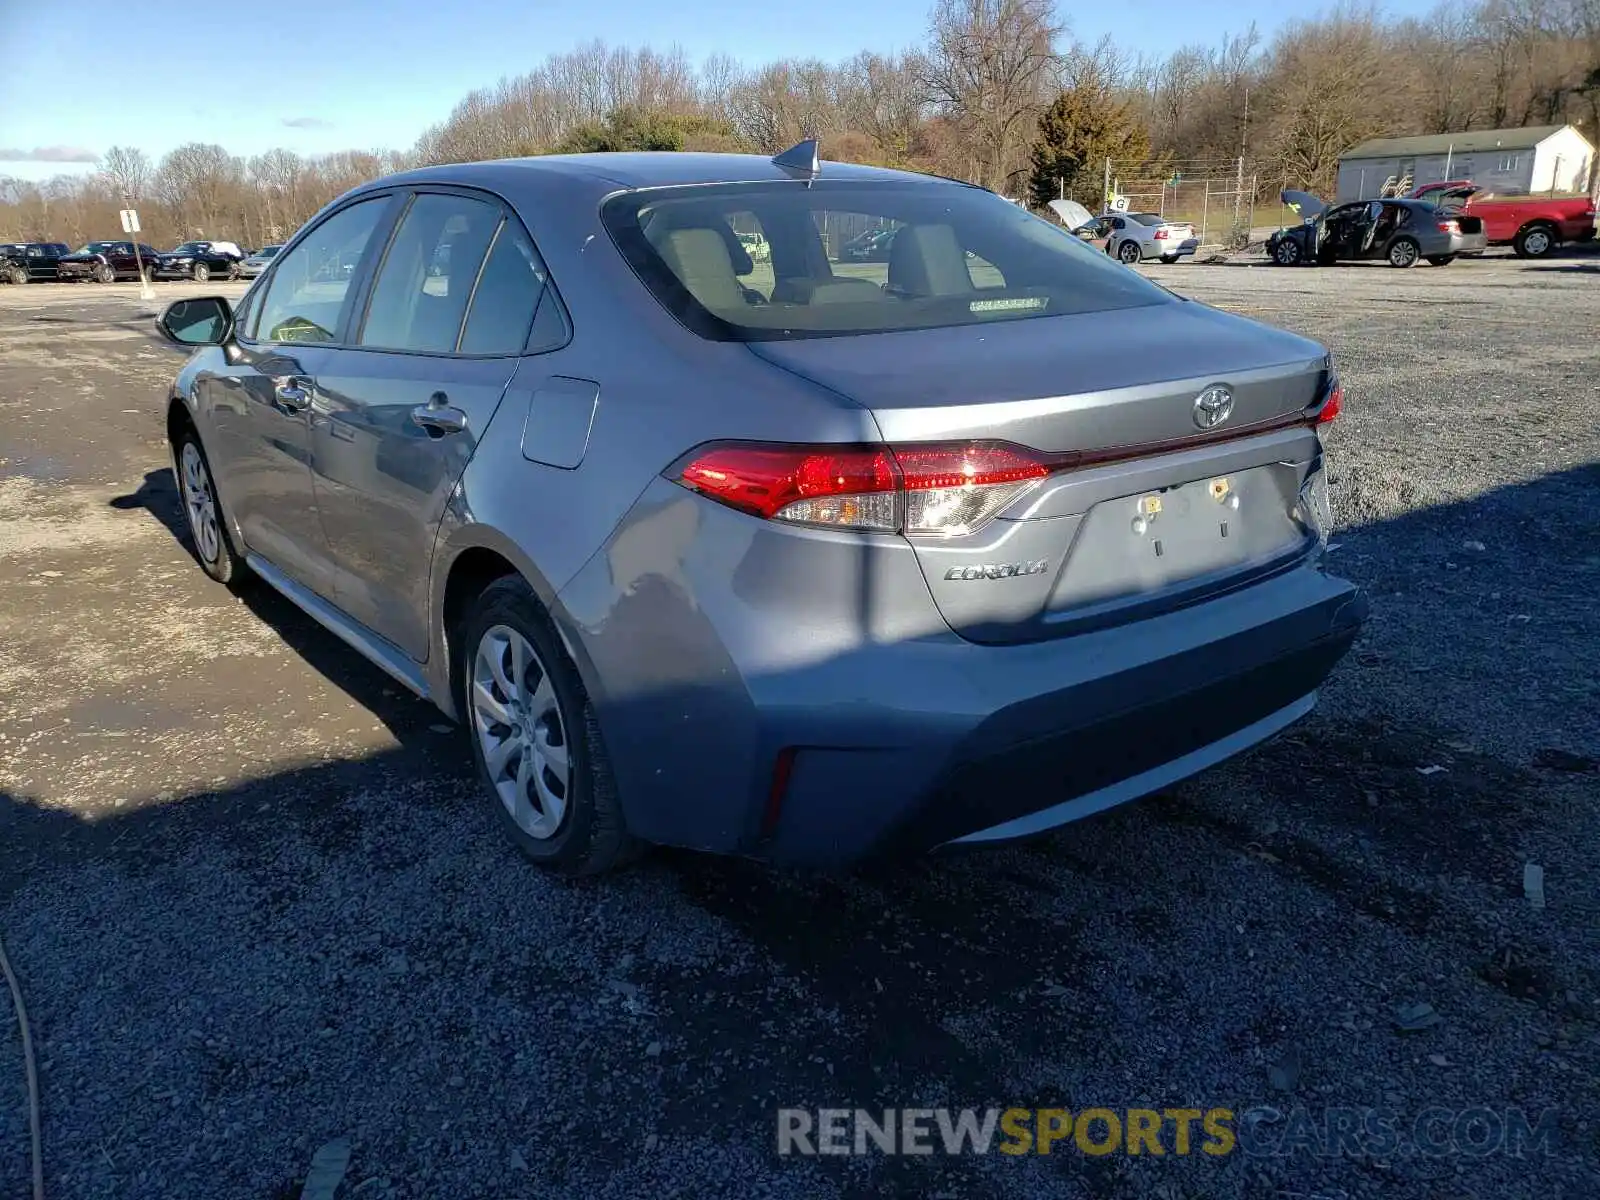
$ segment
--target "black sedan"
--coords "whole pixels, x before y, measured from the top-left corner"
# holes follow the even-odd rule
[[[158,278],[184,278],[204,282],[215,276],[222,276],[230,280],[238,278],[245,255],[234,244],[206,241],[189,241],[160,256],[155,271]]]
[[[126,279],[138,280],[142,271],[147,278],[152,277],[159,254],[151,247],[140,243],[136,253],[134,243],[125,241],[98,241],[89,243],[75,253],[62,257],[57,264],[58,278],[64,281],[92,280],[105,283]]]

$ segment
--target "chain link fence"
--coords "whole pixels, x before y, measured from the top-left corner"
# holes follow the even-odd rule
[[[1231,250],[1242,249],[1250,239],[1250,231],[1255,223],[1259,176],[1235,164],[1229,171],[1213,170],[1196,173],[1177,171],[1166,177],[1117,175],[1113,169],[1110,190],[1127,202],[1128,211],[1155,212],[1167,220],[1193,224],[1202,246],[1218,246]]]

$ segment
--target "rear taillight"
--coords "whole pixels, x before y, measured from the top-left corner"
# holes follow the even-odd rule
[[[955,536],[972,532],[1052,472],[1052,462],[1026,447],[990,442],[913,444],[894,447],[725,443],[699,448],[668,474],[680,484],[738,510],[767,519],[807,525],[906,533],[913,536]]]
[[[1154,231],[1153,237],[1157,240],[1166,240],[1169,235],[1169,231],[1163,228],[1159,228]]]
[[[1444,220],[1437,223],[1437,228],[1439,232],[1450,234],[1455,234],[1459,233],[1459,225],[1457,221],[1453,220]]]
[[[1343,391],[1340,382],[1335,378],[1330,382],[1322,402],[1313,415],[1313,425],[1320,426],[1329,424],[1339,416],[1342,409]]]

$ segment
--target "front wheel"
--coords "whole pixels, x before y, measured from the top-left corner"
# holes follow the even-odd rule
[[[1160,261],[1164,264],[1171,265],[1177,263],[1179,256],[1177,255],[1162,255]]]
[[[1436,256],[1430,256],[1427,261],[1433,266],[1438,267],[1446,266],[1453,262],[1455,257],[1454,255],[1438,255]]]
[[[1279,266],[1296,266],[1301,260],[1301,249],[1299,243],[1295,240],[1287,238],[1278,242],[1273,252],[1273,259]]]
[[[210,277],[210,271],[208,266],[202,262],[198,262],[193,265],[192,275],[195,282],[199,283],[203,283],[208,281]]]
[[[96,277],[100,283],[109,284],[115,282],[115,270],[110,264],[103,264],[97,270]]]
[[[1137,243],[1130,241],[1125,241],[1118,247],[1116,256],[1123,264],[1130,265],[1140,263],[1142,256],[1141,249]]]
[[[155,280],[155,272],[153,267],[147,265],[142,268],[141,273],[141,279],[144,284],[152,284]]]
[[[231,584],[243,574],[245,568],[242,558],[236,553],[228,536],[213,482],[208,460],[194,431],[190,428],[181,435],[174,451],[180,492],[197,559],[208,575],[224,584]]]
[[[1518,232],[1513,244],[1514,253],[1519,257],[1532,258],[1542,257],[1549,253],[1556,246],[1556,239],[1548,226],[1535,225]]]
[[[1392,243],[1387,254],[1387,260],[1392,267],[1403,269],[1413,267],[1420,259],[1420,249],[1417,243],[1407,238],[1401,238]]]
[[[461,711],[470,728],[474,761],[498,822],[522,853],[539,865],[569,876],[596,875],[621,864],[637,849],[637,842],[628,834],[604,747],[588,695],[549,618],[528,584],[516,575],[493,582],[476,601],[459,629]]]
[[[28,275],[26,269],[19,267],[12,267],[9,271],[7,277],[10,283],[17,285],[22,285],[28,283]]]

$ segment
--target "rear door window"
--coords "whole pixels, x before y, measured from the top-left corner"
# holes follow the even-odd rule
[[[453,194],[422,194],[415,197],[391,241],[378,272],[358,343],[366,347],[438,354],[455,353],[463,322],[487,252],[500,226],[502,212],[497,204]]]
[[[529,331],[548,283],[545,267],[530,239],[516,220],[507,216],[498,229],[473,292],[458,347],[459,353],[477,355],[511,355],[521,353],[528,341]]]

